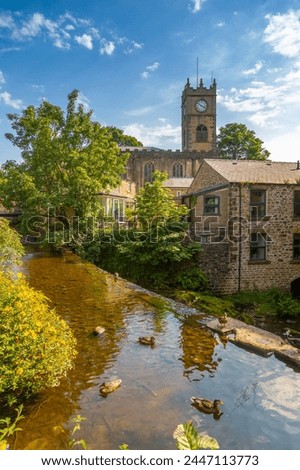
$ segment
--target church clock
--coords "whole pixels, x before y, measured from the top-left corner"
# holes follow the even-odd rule
[[[216,148],[216,81],[214,80],[208,88],[203,85],[203,80],[201,79],[198,86],[194,89],[190,84],[188,79],[182,94],[182,151],[198,151],[215,152]]]

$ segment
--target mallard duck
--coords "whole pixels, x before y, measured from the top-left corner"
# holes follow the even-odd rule
[[[103,382],[100,386],[100,394],[103,396],[105,396],[110,393],[114,391],[118,388],[119,388],[122,382],[122,380],[120,379],[116,379],[116,380],[105,382]]]
[[[99,326],[95,327],[95,328],[93,332],[95,336],[99,336],[103,334],[105,332],[105,328]]]
[[[145,345],[149,345],[154,346],[155,344],[155,338],[152,336],[143,336],[145,337],[140,337],[138,338],[138,342]]]
[[[221,317],[220,316],[218,320],[221,325],[225,325],[227,323],[227,319],[228,315],[227,312],[224,312],[224,313]]]
[[[195,406],[198,410],[207,414],[213,414],[216,418],[221,416],[222,413],[219,406],[224,404],[224,402],[218,399],[212,400],[211,400],[204,398],[191,397],[191,401],[193,406]]]

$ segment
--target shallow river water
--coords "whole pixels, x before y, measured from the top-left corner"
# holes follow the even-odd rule
[[[28,254],[25,258],[23,269],[31,285],[45,293],[59,314],[68,322],[77,339],[78,356],[74,367],[57,387],[46,391],[24,407],[25,419],[20,423],[23,431],[18,433],[14,443],[14,449],[66,449],[74,426],[73,419],[77,414],[85,418],[74,437],[85,439],[89,449],[116,449],[124,442],[132,449],[175,449],[176,445],[172,435],[176,426],[191,419],[199,432],[206,432],[217,439],[221,449],[300,449],[300,372],[273,357],[263,357],[223,341],[203,325],[203,316],[186,308],[164,311],[156,305],[156,297],[102,271],[71,253],[56,257],[46,252]],[[223,399],[222,416],[217,420],[196,410],[191,404],[190,396]],[[101,383],[114,378],[122,379],[122,386],[105,398],[98,392]],[[153,335],[156,339],[155,347],[141,345],[136,340],[143,335]],[[91,334],[96,325],[106,328],[102,336],[96,337]]]

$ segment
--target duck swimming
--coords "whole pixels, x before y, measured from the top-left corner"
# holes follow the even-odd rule
[[[122,382],[122,380],[120,379],[116,379],[116,380],[105,382],[103,382],[100,386],[100,390],[99,388],[100,394],[104,397],[108,396],[106,395],[114,391],[118,388],[119,388]]]
[[[220,405],[224,405],[224,402],[218,399],[212,400],[211,400],[204,398],[191,397],[192,406],[196,408],[200,411],[207,414],[213,414],[215,419],[219,419],[222,414],[223,414],[220,409]]]
[[[141,344],[154,346],[155,344],[155,338],[152,336],[143,336],[145,337],[140,337],[138,338],[138,342]]]

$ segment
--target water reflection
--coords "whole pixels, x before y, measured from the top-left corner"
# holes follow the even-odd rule
[[[44,253],[26,256],[24,269],[32,286],[43,291],[49,298],[51,303],[69,324],[78,340],[78,356],[74,367],[56,388],[45,391],[25,406],[26,419],[22,423],[23,432],[17,434],[15,449],[33,448],[38,449],[65,449],[74,425],[72,419],[78,414],[86,418],[77,437],[86,439],[90,449],[116,449],[125,441],[131,449],[176,449],[171,435],[178,424],[193,419],[200,432],[204,431],[215,437],[223,449],[299,449],[300,431],[297,422],[300,418],[299,402],[300,376],[273,357],[263,358],[238,348],[215,335],[202,325],[202,315],[189,313],[179,315],[144,291],[131,289],[123,280],[114,278],[71,254],[59,258]],[[191,396],[223,400],[221,420],[214,420],[212,416],[201,413],[191,406]],[[101,383],[116,379],[122,379],[121,387],[104,397],[99,392]],[[155,336],[155,347],[144,346],[137,341],[140,336]],[[99,337],[92,334],[97,325],[106,330]]]

